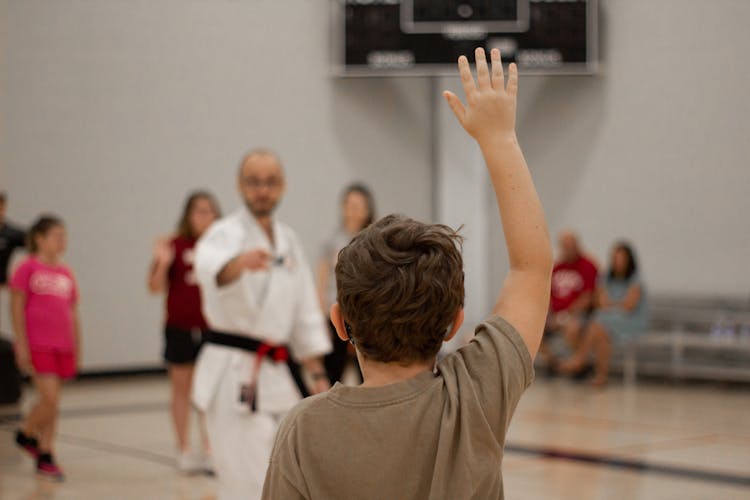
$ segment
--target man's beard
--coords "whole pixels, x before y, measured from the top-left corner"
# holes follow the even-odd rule
[[[273,205],[268,208],[264,207],[260,208],[254,206],[250,202],[246,202],[246,206],[255,217],[258,218],[270,217],[276,209],[278,203],[274,203]]]

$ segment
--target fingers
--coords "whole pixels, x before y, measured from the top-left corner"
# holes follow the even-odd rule
[[[477,76],[478,89],[483,90],[491,88],[490,76],[485,52],[483,48],[479,47],[475,49],[475,60]]]
[[[460,56],[458,60],[458,65],[460,77],[464,92],[468,102],[473,100],[477,89],[473,78],[468,60],[465,56]]]
[[[511,96],[515,98],[517,96],[518,86],[518,72],[517,67],[515,63],[511,63],[509,67],[509,75],[507,89],[507,93]]]
[[[251,270],[257,270],[268,269],[271,256],[268,252],[262,249],[249,250],[244,256],[243,261],[245,267]]]
[[[258,249],[249,250],[246,254],[248,258],[256,259],[261,260],[268,260],[272,255],[265,250],[260,248],[256,248]]]
[[[443,95],[454,114],[460,123],[463,125],[463,121],[465,114],[465,109],[461,101],[456,95],[449,91],[444,91]]]
[[[501,55],[499,49],[491,49],[492,79],[492,88],[496,91],[500,91],[505,89],[504,76],[501,58]]]

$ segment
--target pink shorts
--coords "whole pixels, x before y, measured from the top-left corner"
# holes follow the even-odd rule
[[[31,350],[31,361],[36,373],[41,374],[52,374],[64,379],[74,378],[77,372],[76,361],[76,357],[74,352],[58,351],[39,351]]]

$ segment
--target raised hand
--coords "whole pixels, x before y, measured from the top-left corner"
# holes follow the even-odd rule
[[[172,247],[168,238],[161,238],[155,243],[153,252],[154,256],[154,260],[160,265],[165,267],[169,267],[172,263],[174,259],[174,250]]]
[[[464,56],[459,57],[458,66],[461,80],[466,99],[466,106],[453,92],[445,91],[443,94],[459,122],[466,131],[480,143],[502,140],[515,137],[516,100],[518,85],[517,67],[514,63],[510,64],[507,86],[505,84],[500,51],[494,48],[491,52],[491,72],[488,66],[484,49],[476,48],[475,55],[477,78],[475,83],[468,59]]]
[[[472,76],[467,58],[461,55],[458,62],[459,71],[466,98],[465,106],[453,93],[445,92],[445,97],[463,128],[476,139],[482,153],[496,196],[509,258],[509,271],[492,312],[508,321],[520,333],[532,357],[536,354],[543,331],[549,305],[552,252],[543,210],[515,133],[516,98],[518,85],[517,67],[510,64],[507,86],[504,79],[499,50],[491,50],[491,72],[483,48],[477,48],[475,52],[477,76],[476,81]]]

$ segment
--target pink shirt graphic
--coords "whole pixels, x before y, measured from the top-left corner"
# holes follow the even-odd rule
[[[17,268],[10,281],[10,288],[26,293],[25,326],[30,350],[58,351],[73,352],[75,347],[74,330],[74,307],[78,299],[78,292],[73,273],[64,265],[51,266],[43,263],[31,256]]]

